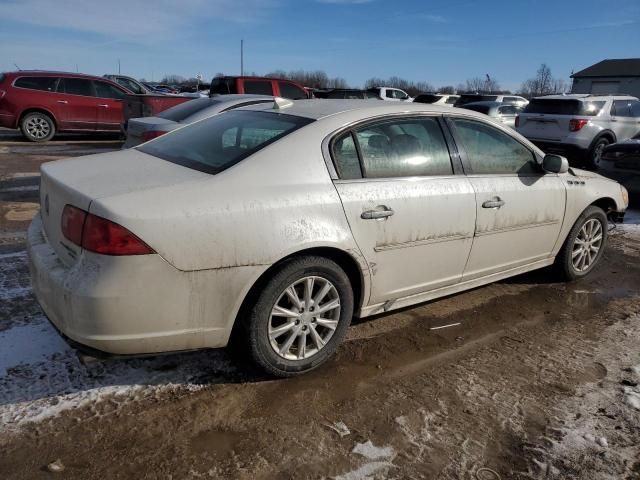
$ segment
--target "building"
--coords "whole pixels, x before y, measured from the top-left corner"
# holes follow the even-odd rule
[[[640,58],[632,59],[612,59],[604,60],[572,75],[572,93],[614,94],[616,93],[633,95],[640,98]]]

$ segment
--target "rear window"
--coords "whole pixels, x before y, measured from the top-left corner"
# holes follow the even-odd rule
[[[198,98],[196,99],[190,100],[172,107],[157,114],[158,117],[176,122],[179,122],[209,106],[217,103],[214,99],[206,98]]]
[[[210,88],[210,94],[222,94],[220,95],[229,94],[236,94],[237,92],[235,87],[235,83],[234,79],[217,77],[212,80]]]
[[[437,101],[442,98],[441,96],[432,94],[422,94],[415,97],[414,102],[420,103],[431,104]]]
[[[270,144],[313,121],[307,118],[277,113],[252,111],[231,111],[222,115],[211,117],[142,145],[139,150],[167,161],[210,174],[216,174],[236,164]]]
[[[593,116],[598,115],[606,102],[602,101],[584,101],[572,99],[532,99],[528,105],[524,108],[524,113],[544,114],[567,115],[574,115]]]
[[[17,79],[14,83],[15,88],[16,87],[37,90],[54,92],[56,85],[57,77],[22,77]]]
[[[497,95],[477,95],[461,95],[459,99],[457,100],[455,105],[458,106],[463,105],[468,103],[484,101],[496,101],[498,97]]]

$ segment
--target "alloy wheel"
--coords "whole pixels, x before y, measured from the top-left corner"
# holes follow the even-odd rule
[[[48,122],[44,119],[40,117],[32,117],[27,120],[25,127],[27,131],[33,138],[40,139],[46,138],[51,132],[51,128]]]
[[[598,256],[603,243],[603,227],[599,219],[591,218],[584,223],[575,239],[572,251],[571,261],[574,268],[577,272],[584,272],[590,268]]]

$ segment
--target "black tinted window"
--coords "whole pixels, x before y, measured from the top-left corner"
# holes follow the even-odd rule
[[[481,113],[488,114],[491,108],[490,106],[485,105],[481,105],[470,103],[471,104],[466,104],[461,107],[462,108],[474,111]]]
[[[58,87],[58,92],[69,94],[87,96],[93,96],[91,81],[86,79],[72,78],[61,78]]]
[[[461,95],[459,99],[457,100],[455,105],[458,106],[463,105],[468,103],[484,101],[496,101],[498,97],[495,95],[488,95],[464,94],[466,95]]]
[[[265,81],[246,80],[244,83],[244,93],[248,94],[252,94],[273,95],[272,83],[269,81]]]
[[[577,115],[594,116],[599,113],[606,102],[602,101],[584,101],[572,99],[532,99],[525,108],[523,113],[551,114],[560,115]]]
[[[442,97],[438,95],[430,94],[420,94],[415,97],[414,102],[420,103],[431,104],[437,101]]]
[[[215,100],[208,98],[196,98],[177,105],[161,112],[156,116],[172,121],[179,122],[205,108],[217,103]]]
[[[362,174],[358,155],[354,140],[352,133],[348,130],[333,141],[332,149],[332,153],[335,166],[340,179],[354,179],[361,178]]]
[[[96,81],[94,84],[96,91],[96,96],[102,98],[121,99],[125,98],[126,94],[121,90],[107,83],[103,82]]]
[[[236,94],[237,92],[234,79],[217,77],[212,80],[210,88],[210,94]]]
[[[534,159],[533,153],[526,147],[510,136],[491,126],[477,121],[457,118],[453,120],[458,139],[461,143],[467,158],[466,169],[470,169],[472,174],[491,174],[510,173],[527,174],[535,172]]]
[[[208,173],[215,174],[232,166],[268,145],[299,128],[310,123],[311,119],[284,114],[250,111],[231,111],[224,114],[211,117],[142,145],[139,150],[146,153],[183,166]]]
[[[417,119],[396,120],[371,125],[355,130],[355,134],[362,156],[363,176],[369,178],[381,178],[414,176],[447,175],[452,174],[452,168],[448,149],[442,132],[436,118],[421,118]]]
[[[57,77],[22,77],[17,79],[14,83],[15,87],[31,89],[45,91],[55,91]]]
[[[295,100],[300,99],[306,99],[307,97],[306,92],[300,88],[290,83],[286,82],[279,82],[280,96],[286,98]]]

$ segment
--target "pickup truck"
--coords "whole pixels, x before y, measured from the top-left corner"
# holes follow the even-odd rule
[[[413,99],[404,91],[400,89],[387,87],[373,87],[368,89],[368,91],[374,94],[382,100],[387,101],[412,101]]]

